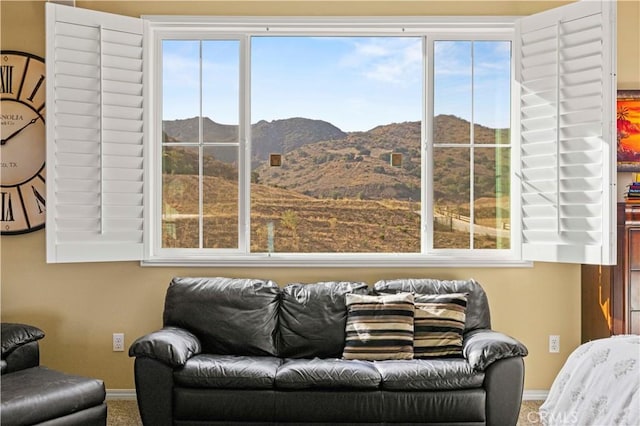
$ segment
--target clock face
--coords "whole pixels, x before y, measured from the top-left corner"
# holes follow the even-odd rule
[[[45,66],[43,58],[30,54],[14,51],[1,51],[0,56],[0,118],[1,130],[0,163],[0,230],[2,234],[19,234],[33,231],[44,227],[46,215],[45,202],[45,158],[46,154],[45,101],[46,96],[45,83]]]

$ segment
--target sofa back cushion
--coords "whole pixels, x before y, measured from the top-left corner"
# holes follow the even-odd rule
[[[163,319],[164,325],[179,327],[189,330],[199,338],[204,353],[228,355],[276,355],[276,339],[280,288],[271,280],[221,278],[177,278],[173,279],[167,291]]]
[[[311,284],[293,283],[282,288],[279,329],[280,339],[279,353],[281,357],[297,358],[310,358],[317,357],[321,358],[340,357],[344,347],[347,310],[345,303],[345,294],[368,294],[368,287],[366,283],[358,282],[320,282]]]
[[[411,279],[394,279],[392,280],[381,280],[374,284],[373,291],[377,294],[383,294],[403,292],[410,292],[416,294],[435,294],[458,293],[467,293],[466,320],[464,330],[466,332],[477,329],[491,329],[490,310],[486,294],[481,286],[474,279],[466,280]]]

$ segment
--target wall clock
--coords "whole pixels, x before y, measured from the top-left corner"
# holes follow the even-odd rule
[[[44,60],[36,55],[17,51],[0,51],[0,118],[1,122],[0,171],[0,233],[5,234],[21,234],[44,228],[46,215],[45,202],[45,164],[46,152],[45,103],[46,97]]]

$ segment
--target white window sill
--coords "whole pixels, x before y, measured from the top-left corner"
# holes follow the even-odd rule
[[[498,268],[503,267],[533,267],[533,262],[514,257],[509,253],[479,253],[473,256],[442,252],[426,255],[396,255],[392,254],[382,255],[340,254],[320,255],[298,254],[283,254],[219,255],[149,258],[141,261],[141,266],[160,266],[183,267],[195,266],[206,267],[330,267],[334,268],[343,267],[428,267],[432,268],[439,267],[445,268],[454,267],[471,267],[475,268],[484,267]]]

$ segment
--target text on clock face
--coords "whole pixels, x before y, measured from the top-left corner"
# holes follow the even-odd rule
[[[0,114],[0,119],[1,125],[5,126],[8,125],[14,125],[17,123],[15,122],[20,122],[24,121],[23,115],[21,114]]]
[[[18,167],[18,163],[14,162],[1,162],[0,165],[1,168],[14,168]]]

